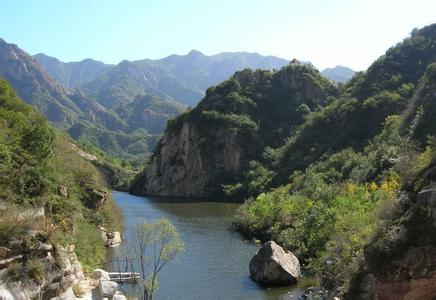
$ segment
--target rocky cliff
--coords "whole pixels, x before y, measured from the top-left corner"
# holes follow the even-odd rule
[[[257,166],[256,162],[268,146],[276,147],[303,122],[305,114],[327,103],[329,95],[334,94],[336,90],[330,82],[321,76],[319,72],[311,67],[299,64],[292,64],[277,72],[245,70],[237,73],[229,80],[208,90],[205,97],[196,108],[169,122],[165,133],[158,145],[145,170],[133,183],[132,193],[164,196],[185,196],[204,197],[221,196],[231,190],[232,196],[242,198],[248,196],[251,188],[244,183],[244,177],[251,176],[249,172]]]
[[[145,173],[144,181],[137,186],[137,191],[142,191],[143,193],[164,196],[187,196],[206,197],[215,192],[217,187],[214,181],[216,176],[221,172],[235,172],[239,171],[241,150],[238,142],[238,135],[229,131],[222,129],[216,132],[216,138],[213,144],[221,151],[217,151],[210,153],[201,145],[204,140],[194,125],[190,123],[184,123],[181,130],[178,134],[168,133],[162,138],[152,159]]]

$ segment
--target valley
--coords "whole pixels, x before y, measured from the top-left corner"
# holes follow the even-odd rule
[[[0,299],[183,299],[388,299],[432,299],[436,293],[436,121],[436,27],[435,23],[413,30],[371,63],[366,70],[357,72],[341,65],[319,71],[311,62],[249,52],[220,52],[211,56],[194,49],[184,55],[173,54],[159,59],[126,59],[110,64],[91,58],[69,62],[41,53],[32,55],[21,48],[0,38]],[[125,273],[129,281],[121,284],[121,267],[108,262],[126,260]]]

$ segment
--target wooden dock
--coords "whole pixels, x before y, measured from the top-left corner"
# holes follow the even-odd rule
[[[117,282],[126,282],[130,281],[131,282],[135,282],[139,280],[140,278],[140,274],[135,272],[109,272],[108,275],[109,273],[110,280]]]

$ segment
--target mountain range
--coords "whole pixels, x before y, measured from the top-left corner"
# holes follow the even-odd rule
[[[0,38],[0,76],[9,81],[22,99],[38,108],[49,120],[65,130],[74,138],[84,144],[95,146],[113,156],[134,161],[143,160],[154,147],[155,142],[163,131],[167,121],[183,112],[187,106],[194,106],[204,97],[208,88],[226,79],[235,72],[246,68],[257,69],[277,70],[288,64],[287,60],[272,56],[264,56],[254,53],[241,52],[220,54],[208,56],[194,50],[186,55],[172,55],[162,59],[154,60],[123,61],[116,65],[107,64],[91,59],[87,59],[77,62],[64,62],[41,53],[31,56],[16,45],[10,44]],[[334,70],[329,73],[333,79]]]

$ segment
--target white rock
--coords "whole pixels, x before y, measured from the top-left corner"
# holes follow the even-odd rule
[[[95,269],[93,272],[93,278],[96,279],[105,281],[109,281],[110,279],[108,272],[104,271],[106,270],[99,269]]]
[[[101,280],[99,282],[99,288],[100,296],[104,298],[106,297],[111,299],[115,294],[117,290],[118,284],[115,282],[113,281]]]
[[[113,297],[112,300],[127,300],[127,297],[123,295],[120,291],[117,291]]]

